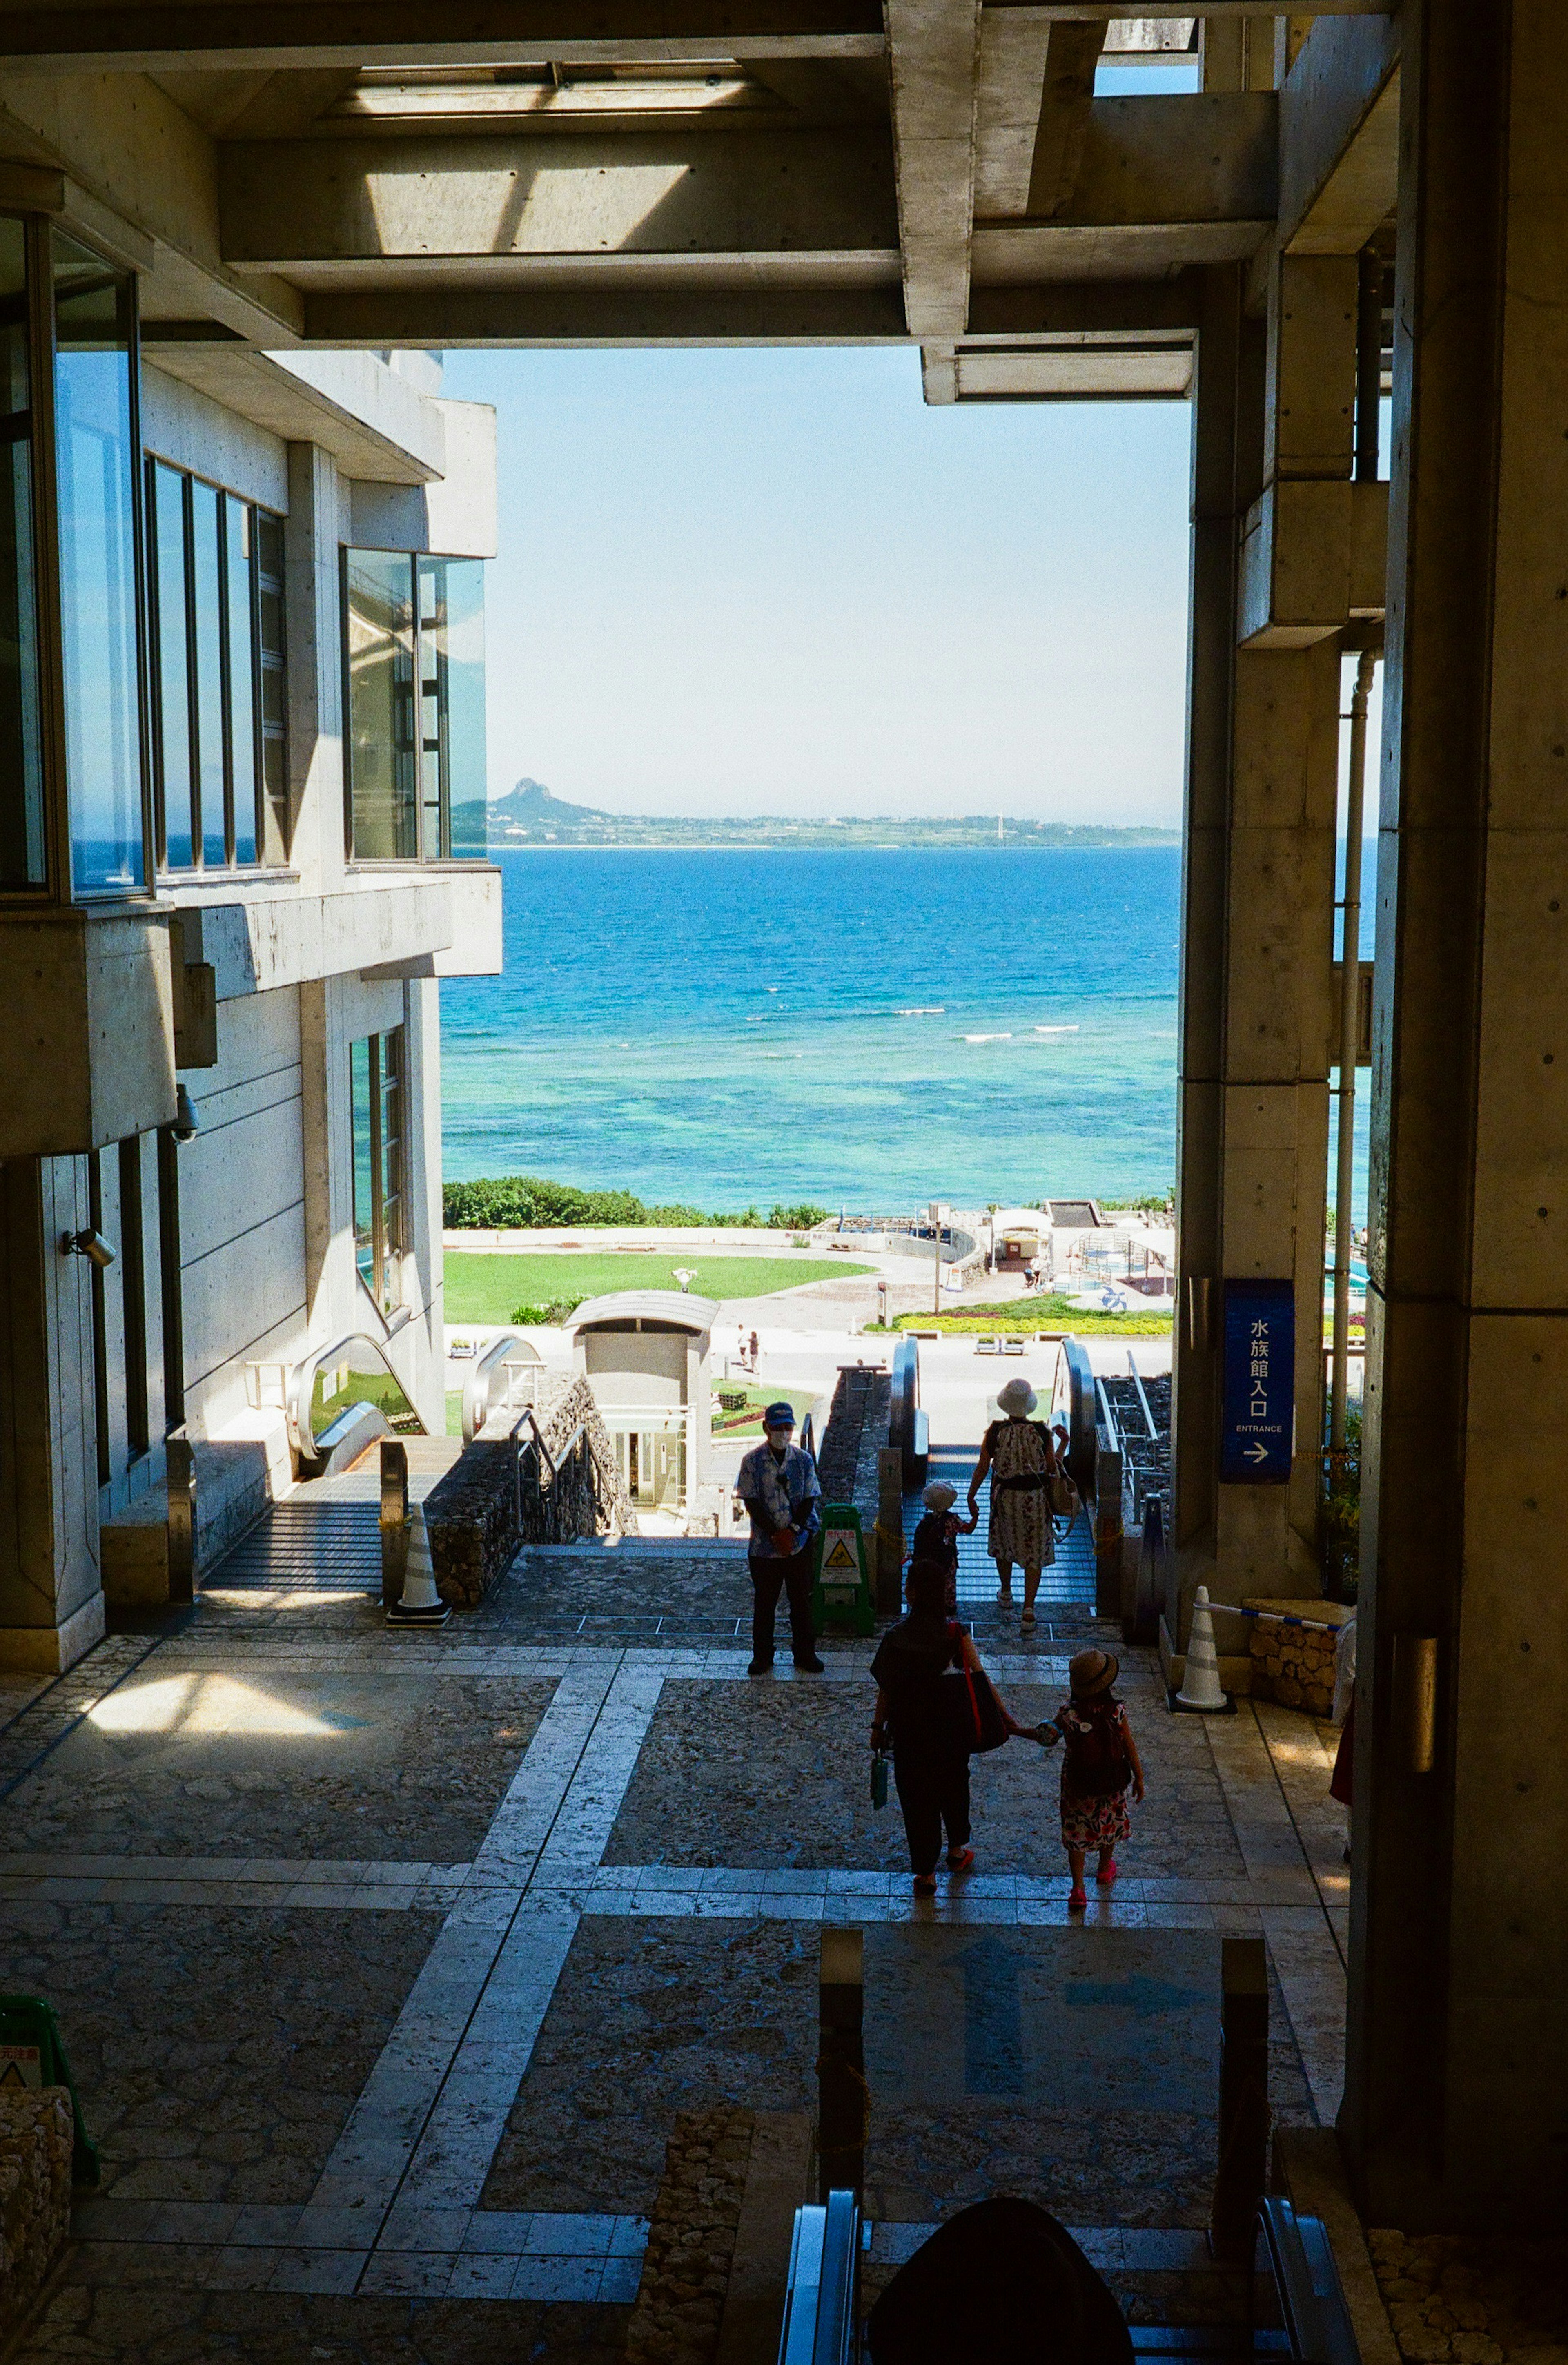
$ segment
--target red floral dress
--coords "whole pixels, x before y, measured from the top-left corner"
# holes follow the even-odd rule
[[[1063,1845],[1086,1851],[1110,1848],[1129,1836],[1131,1826],[1126,1788],[1105,1795],[1086,1795],[1075,1786],[1075,1775],[1081,1773],[1084,1754],[1098,1725],[1111,1724],[1127,1753],[1129,1783],[1131,1778],[1130,1738],[1124,1707],[1115,1701],[1092,1713],[1070,1704],[1054,1720],[1065,1743],[1061,1774],[1060,1812]]]

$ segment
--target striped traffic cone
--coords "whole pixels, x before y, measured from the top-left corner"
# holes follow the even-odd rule
[[[386,1611],[388,1624],[426,1629],[443,1626],[452,1612],[442,1600],[436,1586],[423,1507],[410,1503],[407,1513],[408,1530],[406,1573],[401,1599]]]
[[[1194,1595],[1182,1687],[1177,1696],[1177,1705],[1185,1709],[1224,1712],[1230,1705],[1221,1684],[1211,1608],[1206,1586],[1199,1585]]]

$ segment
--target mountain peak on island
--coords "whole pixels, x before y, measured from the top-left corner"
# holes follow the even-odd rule
[[[460,809],[493,850],[532,846],[711,847],[879,848],[976,846],[1074,847],[1175,844],[1180,835],[1174,829],[1065,824],[991,814],[918,818],[796,816],[771,809],[754,815],[712,817],[616,813],[560,799],[543,783],[523,775],[510,790],[484,806]],[[457,836],[459,809],[454,808],[454,835]]]

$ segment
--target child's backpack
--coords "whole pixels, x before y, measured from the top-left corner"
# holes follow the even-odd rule
[[[1116,1797],[1129,1786],[1133,1771],[1119,1705],[1099,1704],[1071,1708],[1063,1714],[1066,1753],[1063,1773],[1064,1788],[1072,1795],[1082,1799]]]

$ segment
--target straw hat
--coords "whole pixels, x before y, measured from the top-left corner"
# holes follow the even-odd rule
[[[998,1391],[996,1401],[1000,1410],[1010,1417],[1026,1416],[1036,1409],[1037,1396],[1026,1379],[1020,1375],[1010,1380]]]
[[[1114,1655],[1093,1648],[1075,1655],[1070,1664],[1070,1680],[1072,1696],[1079,1700],[1095,1698],[1108,1691],[1114,1684],[1119,1672],[1119,1659]]]
[[[950,1508],[957,1501],[957,1489],[950,1485],[940,1481],[933,1482],[924,1488],[922,1499],[926,1509],[934,1513],[941,1513]]]

